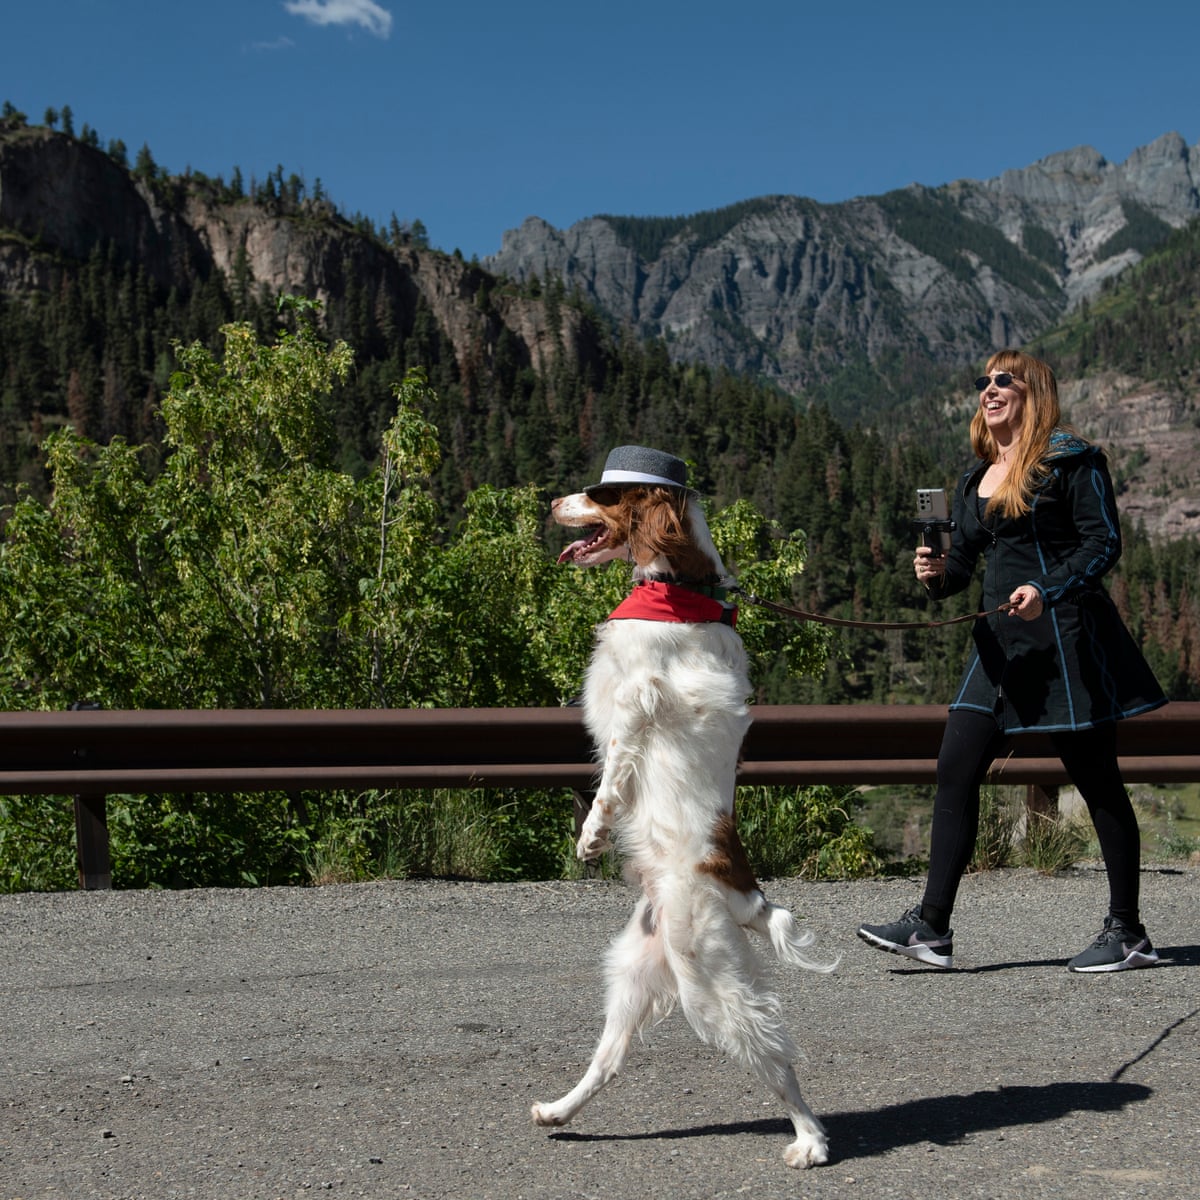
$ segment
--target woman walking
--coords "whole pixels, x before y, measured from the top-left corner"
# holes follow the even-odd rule
[[[1158,960],[1139,914],[1140,838],[1138,824],[1117,763],[1115,722],[1163,705],[1166,699],[1101,582],[1121,553],[1121,535],[1112,484],[1102,452],[1062,425],[1055,378],[1047,364],[1015,350],[994,354],[976,383],[980,403],[969,428],[972,446],[980,462],[966,472],[956,488],[950,551],[942,557],[921,546],[914,557],[915,575],[935,601],[967,588],[980,555],[984,556],[983,607],[986,612],[1007,605],[1008,611],[977,620],[973,650],[952,703],[938,761],[929,871],[922,903],[888,925],[861,925],[857,934],[870,945],[946,969],[953,965],[951,912],[977,837],[981,784],[1010,735],[1046,732],[1088,809],[1097,833],[1109,883],[1109,909],[1096,940],[1067,964],[1075,972],[1105,972],[1152,965]]]

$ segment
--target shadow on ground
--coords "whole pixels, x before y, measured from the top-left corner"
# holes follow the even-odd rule
[[[943,1145],[957,1144],[971,1134],[1059,1120],[1075,1112],[1113,1112],[1148,1099],[1154,1091],[1142,1085],[1119,1082],[1061,1082],[1039,1086],[1015,1086],[972,1093],[912,1100],[870,1111],[821,1114],[837,1162],[868,1157],[927,1142]],[[686,1138],[751,1134],[776,1136],[792,1134],[791,1122],[784,1118],[625,1134],[599,1134],[559,1131],[551,1135],[556,1140],[581,1142],[678,1140]]]

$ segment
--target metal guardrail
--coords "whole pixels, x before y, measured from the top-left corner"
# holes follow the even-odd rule
[[[98,711],[0,713],[0,795],[33,793],[74,795],[81,887],[110,886],[105,797],[114,793],[244,792],[466,786],[587,788],[594,778],[590,747],[578,708],[515,709]],[[758,706],[743,746],[740,784],[932,783],[946,711],[941,705]],[[1122,771],[1128,781],[1177,783],[1200,780],[1200,702],[1177,702],[1117,726]],[[996,782],[1048,786],[1068,781],[1045,736],[1025,735],[1013,740],[1011,755],[997,762],[992,775]]]

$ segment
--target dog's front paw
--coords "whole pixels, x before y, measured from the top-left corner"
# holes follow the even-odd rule
[[[608,831],[602,828],[589,830],[586,825],[578,840],[576,848],[576,856],[582,861],[587,861],[601,857],[605,853],[613,848],[608,836]]]
[[[535,1103],[531,1107],[531,1113],[534,1123],[540,1126],[560,1126],[566,1124],[566,1119],[559,1116],[552,1105]]]
[[[582,825],[576,848],[577,857],[584,862],[599,857],[612,847],[609,838],[608,815],[603,804],[599,800],[595,799],[585,820]]]
[[[828,1163],[828,1143],[824,1137],[800,1136],[785,1149],[783,1156],[786,1163],[790,1168],[802,1169]]]

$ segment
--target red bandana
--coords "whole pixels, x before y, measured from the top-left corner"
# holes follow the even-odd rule
[[[702,623],[723,622],[732,625],[736,623],[736,608],[728,609],[717,600],[688,588],[666,582],[639,581],[632,592],[609,614],[608,620],[634,619],[681,623]]]

